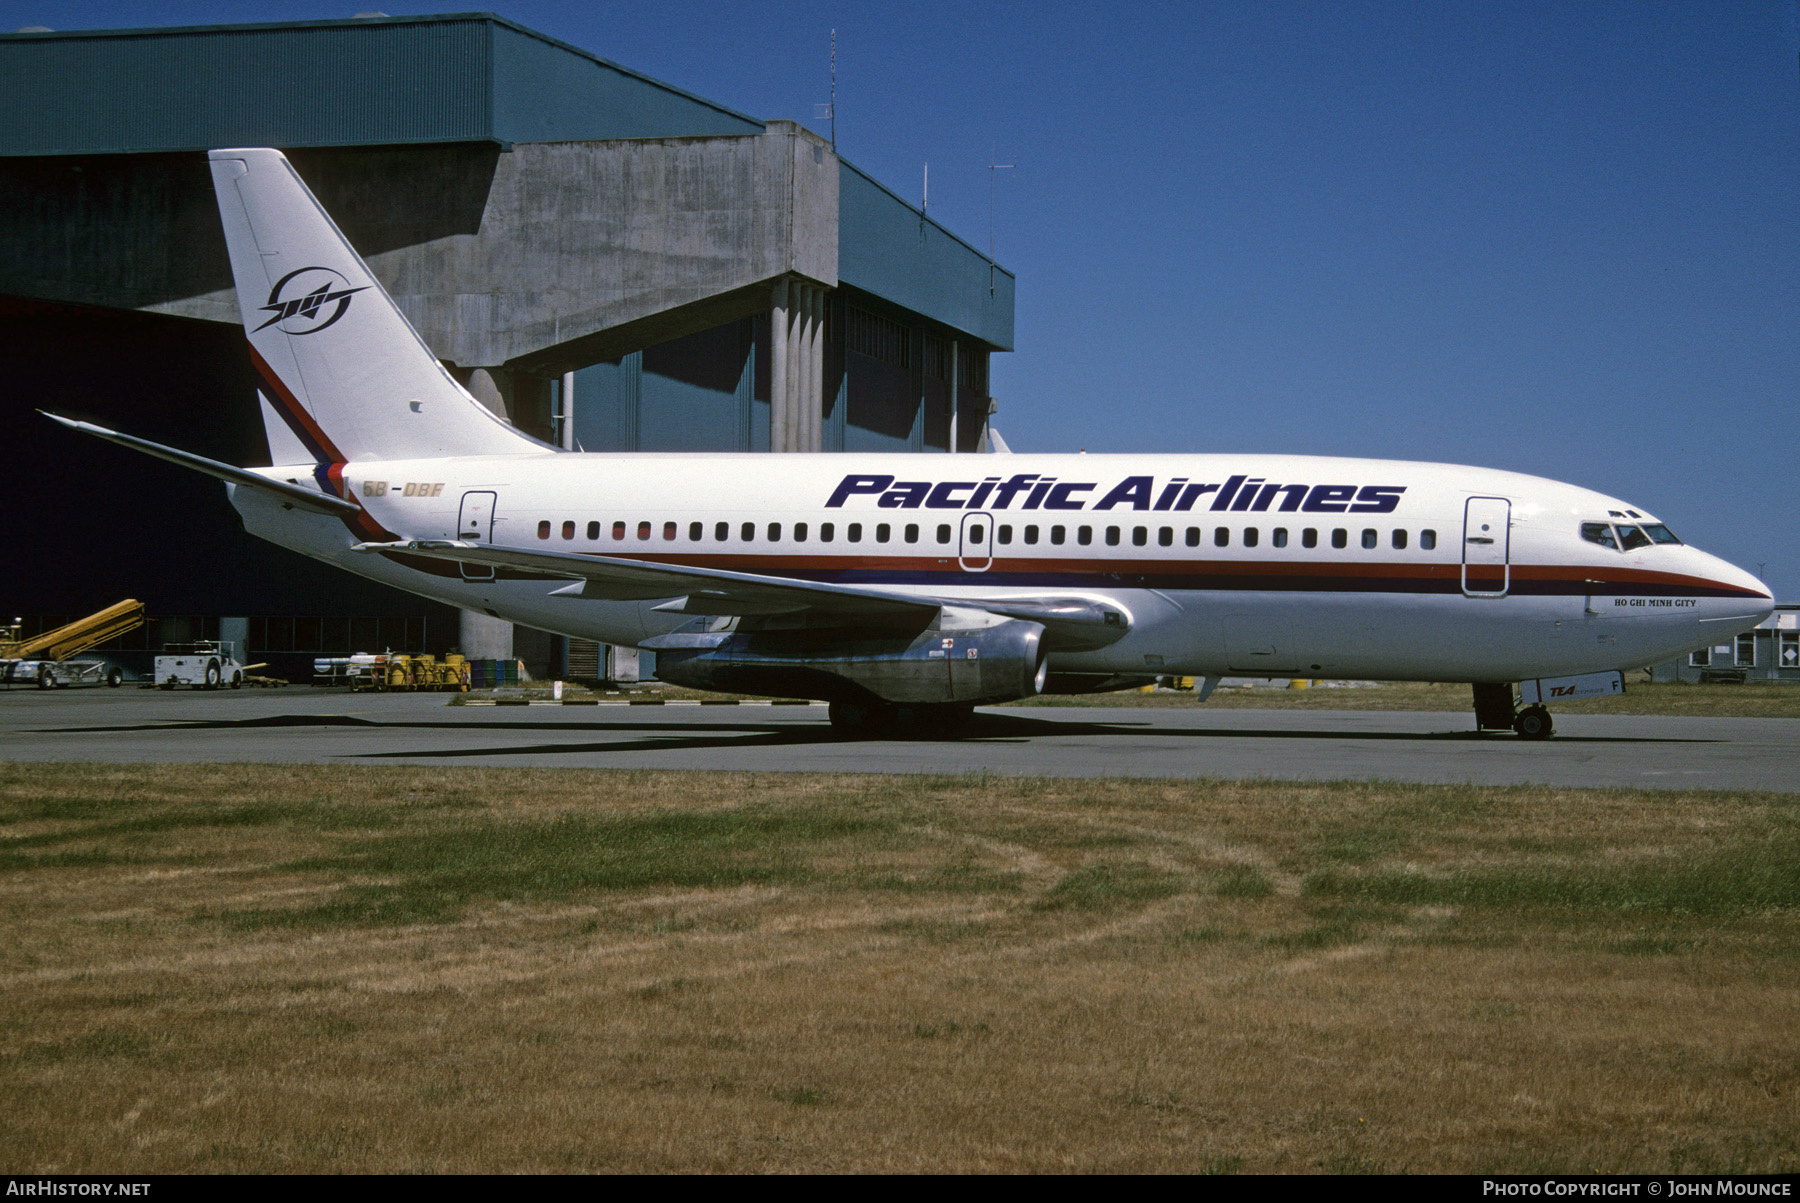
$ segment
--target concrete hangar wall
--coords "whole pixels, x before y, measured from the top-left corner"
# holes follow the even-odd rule
[[[0,35],[0,345],[10,382],[0,401],[16,469],[0,480],[0,506],[28,517],[0,604],[45,624],[133,594],[167,622],[142,640],[244,632],[252,655],[300,673],[310,656],[366,649],[364,641],[440,652],[477,633],[455,611],[330,570],[245,535],[214,483],[58,429],[31,411],[55,407],[236,463],[268,463],[203,150],[262,144],[283,149],[438,355],[481,401],[540,438],[587,450],[980,450],[987,434],[989,354],[1012,347],[1014,278],[790,121],[758,121],[487,13],[253,25]],[[554,667],[547,641],[521,638],[519,650],[540,671]]]

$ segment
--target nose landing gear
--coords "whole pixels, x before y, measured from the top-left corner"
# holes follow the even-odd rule
[[[1512,684],[1475,683],[1472,688],[1478,730],[1513,730],[1519,737],[1527,739],[1545,739],[1553,734],[1554,724],[1550,712],[1539,703],[1518,708]]]
[[[1546,739],[1553,733],[1554,725],[1550,712],[1541,705],[1524,706],[1514,717],[1512,727],[1521,738],[1532,739]]]

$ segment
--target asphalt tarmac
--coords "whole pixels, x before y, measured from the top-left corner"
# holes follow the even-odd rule
[[[303,689],[204,693],[105,688],[61,691],[0,690],[0,760],[138,763],[218,762],[376,764],[410,763],[537,767],[974,774],[1021,776],[1350,780],[1567,786],[1737,789],[1800,792],[1800,719],[1558,715],[1556,737],[1531,743],[1507,734],[1476,734],[1469,713],[1107,708],[986,708],[961,739],[839,740],[821,706],[742,705],[450,706],[442,694],[369,694]]]

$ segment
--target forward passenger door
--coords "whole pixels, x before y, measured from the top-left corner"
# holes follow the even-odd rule
[[[1510,582],[1510,501],[1504,498],[1472,497],[1466,501],[1462,565],[1462,591],[1467,596],[1475,598],[1500,598],[1508,594]]]

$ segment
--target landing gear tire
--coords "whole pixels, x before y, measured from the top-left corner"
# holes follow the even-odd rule
[[[1554,727],[1552,716],[1548,710],[1540,705],[1531,705],[1520,710],[1514,718],[1513,728],[1519,737],[1527,739],[1545,739],[1552,735]]]

